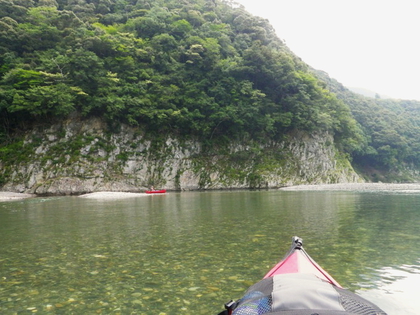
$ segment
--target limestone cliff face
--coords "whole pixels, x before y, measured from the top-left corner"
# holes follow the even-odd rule
[[[333,144],[332,136],[325,134],[310,135],[298,133],[289,136],[286,141],[260,144],[251,141],[246,143],[234,143],[218,147],[206,147],[201,143],[192,139],[179,139],[170,135],[156,137],[142,133],[135,129],[123,125],[118,132],[110,133],[99,120],[81,121],[72,120],[61,125],[56,125],[48,129],[28,134],[20,148],[26,155],[26,159],[19,159],[15,162],[7,161],[0,162],[0,171],[4,184],[2,190],[43,194],[78,194],[97,191],[142,191],[151,186],[173,190],[257,188],[273,188],[299,184],[342,183],[362,181],[352,168],[349,162],[339,155]]]

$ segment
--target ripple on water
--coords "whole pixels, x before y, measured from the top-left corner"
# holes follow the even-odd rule
[[[376,271],[381,274],[381,278],[367,285],[366,283],[360,283],[360,287],[365,288],[355,292],[357,293],[381,307],[388,312],[389,315],[396,315],[401,314],[402,305],[404,310],[404,315],[419,315],[418,311],[420,308],[420,300],[418,297],[418,289],[420,285],[420,266],[412,265],[404,265],[396,267],[385,267]]]

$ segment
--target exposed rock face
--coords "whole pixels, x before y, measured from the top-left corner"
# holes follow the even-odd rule
[[[194,140],[182,140],[172,137],[146,135],[133,128],[122,126],[119,132],[109,133],[100,120],[80,121],[72,120],[65,124],[54,126],[45,131],[28,134],[22,146],[22,150],[29,153],[27,159],[14,164],[0,161],[0,174],[7,180],[1,190],[42,194],[78,194],[99,191],[141,191],[151,186],[173,190],[218,189],[231,188],[273,188],[301,184],[340,183],[357,182],[362,181],[352,168],[349,162],[338,155],[333,143],[332,135],[316,135],[296,134],[284,142],[259,144],[254,142],[240,143],[232,143],[228,146],[205,148],[202,143]]]

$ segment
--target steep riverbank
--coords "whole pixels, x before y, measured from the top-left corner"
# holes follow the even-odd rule
[[[142,192],[151,186],[169,190],[252,189],[273,189],[292,185],[309,184],[363,182],[346,157],[336,148],[333,135],[328,133],[310,134],[296,131],[284,136],[277,141],[244,139],[227,142],[219,141],[205,141],[195,138],[182,138],[172,134],[162,134],[158,136],[124,125],[117,131],[110,132],[102,121],[98,119],[89,120],[70,120],[46,129],[34,130],[25,135],[21,141],[4,149],[3,157],[0,161],[0,189],[4,191],[31,193],[39,195],[77,195],[102,191]]]

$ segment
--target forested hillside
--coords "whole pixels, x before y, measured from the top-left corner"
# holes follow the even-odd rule
[[[6,133],[33,122],[68,115],[76,111],[84,116],[99,115],[111,122],[124,122],[134,125],[141,125],[153,130],[169,129],[174,132],[188,134],[192,133],[204,138],[209,138],[222,135],[229,137],[280,137],[292,129],[315,130],[331,130],[342,140],[355,138],[354,122],[348,109],[330,93],[307,71],[307,67],[289,52],[266,21],[253,16],[241,9],[216,1],[108,1],[9,1],[1,0],[2,39],[1,78],[2,116],[8,119],[2,123]]]
[[[365,140],[368,145],[364,147],[362,151],[353,152],[353,163],[367,171],[368,168],[378,168],[387,172],[401,170],[406,167],[418,170],[420,165],[420,102],[411,100],[381,99],[379,94],[376,98],[368,98],[351,92],[335,80],[330,78],[323,71],[315,71],[316,75],[322,80],[328,84],[329,89],[335,93],[351,109],[353,116],[361,126]]]
[[[184,0],[0,0],[0,123],[1,159],[14,158],[10,151],[22,132],[41,124],[47,124],[72,117],[100,117],[106,120],[111,130],[125,124],[136,126],[148,132],[171,133],[181,136],[193,136],[207,143],[251,138],[259,141],[280,140],[296,130],[308,132],[326,132],[333,134],[336,147],[355,161],[390,168],[400,167],[403,163],[420,164],[419,103],[372,100],[359,97],[335,84],[328,78],[320,79],[296,56],[278,38],[268,21],[251,15],[232,1]]]

